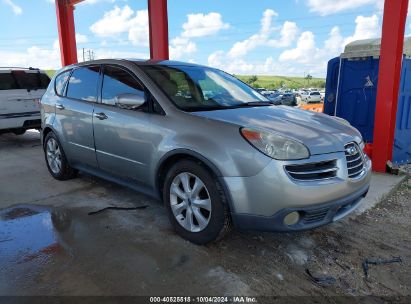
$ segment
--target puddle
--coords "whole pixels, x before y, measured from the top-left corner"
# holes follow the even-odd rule
[[[58,237],[59,231],[66,229],[69,225],[70,220],[68,216],[65,212],[57,211],[52,211],[43,207],[31,206],[17,206],[0,211],[0,265],[12,262],[24,262],[38,257],[43,254],[50,254],[61,251],[61,247],[58,241]]]

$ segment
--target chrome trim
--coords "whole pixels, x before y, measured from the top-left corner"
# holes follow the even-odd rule
[[[146,165],[146,164],[127,158],[123,157],[110,153],[99,150],[96,150],[96,152],[106,155],[120,159],[131,162],[142,165]]]
[[[331,168],[319,170],[315,170],[299,172],[291,171],[292,170],[288,170],[286,171],[292,174],[301,175],[315,174],[322,173],[326,173],[331,172],[338,171],[339,168],[337,167],[333,167]]]
[[[79,147],[90,150],[95,151],[95,149],[93,148],[89,148],[91,147],[86,146],[71,142],[69,142],[69,144]]]

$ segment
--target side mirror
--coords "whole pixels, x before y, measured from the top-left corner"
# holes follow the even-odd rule
[[[122,108],[131,109],[136,109],[146,103],[146,98],[144,94],[142,95],[134,94],[130,93],[126,93],[124,94],[120,94],[115,97],[115,101],[116,105]]]

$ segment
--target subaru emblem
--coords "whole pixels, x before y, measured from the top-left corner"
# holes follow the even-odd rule
[[[357,155],[357,149],[353,146],[349,146],[351,147],[346,148],[346,153],[351,156],[355,155],[356,153]]]

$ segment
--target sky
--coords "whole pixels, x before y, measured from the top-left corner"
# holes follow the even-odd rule
[[[197,63],[216,67],[235,74],[263,75],[304,76],[308,73],[315,77],[325,77],[327,60],[340,55],[346,44],[354,40],[380,37],[382,20],[383,0],[189,0],[168,0],[170,59]],[[83,48],[94,52],[96,58],[149,58],[147,0],[87,0],[75,7],[75,22],[79,62],[83,60]],[[61,67],[54,0],[0,0],[0,66],[29,66],[47,69],[57,69]],[[411,34],[411,29],[407,23],[406,34]]]

